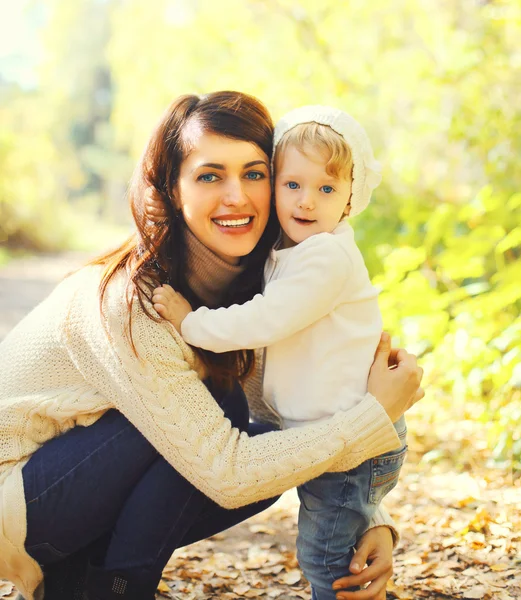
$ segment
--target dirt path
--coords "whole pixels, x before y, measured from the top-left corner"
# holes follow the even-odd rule
[[[57,255],[39,255],[11,261],[5,267],[0,267],[0,341],[13,326],[35,306],[46,297],[58,282],[69,272],[80,266],[88,258],[83,254],[77,254],[72,253]]]

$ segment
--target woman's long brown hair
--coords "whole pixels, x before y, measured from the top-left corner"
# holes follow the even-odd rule
[[[201,96],[193,95],[181,96],[167,109],[151,137],[133,175],[128,193],[131,209],[138,231],[119,247],[93,260],[90,264],[104,266],[100,287],[100,306],[102,306],[108,284],[119,271],[126,270],[129,277],[126,293],[129,315],[129,332],[132,348],[136,351],[132,338],[132,302],[136,297],[148,318],[158,321],[158,317],[150,312],[151,293],[154,288],[167,281],[188,300],[195,310],[204,303],[188,285],[186,266],[185,222],[182,213],[176,209],[173,196],[182,163],[190,151],[183,135],[187,123],[196,121],[205,132],[254,143],[271,159],[272,149],[273,123],[265,106],[254,97],[237,92],[224,91]],[[263,266],[278,233],[278,226],[275,211],[271,211],[269,222],[256,248],[243,261],[246,268],[231,285],[219,306],[245,302],[261,291]],[[218,354],[200,349],[195,349],[205,365],[213,384],[228,390],[236,379],[243,380],[254,368],[254,353],[248,349]],[[163,199],[168,215],[164,223],[151,223],[147,218],[145,208],[145,190],[152,185]]]

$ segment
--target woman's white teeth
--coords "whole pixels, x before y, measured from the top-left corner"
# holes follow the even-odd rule
[[[238,227],[246,225],[250,223],[253,217],[246,217],[246,218],[231,220],[226,220],[214,219],[215,223],[221,226],[232,227]]]

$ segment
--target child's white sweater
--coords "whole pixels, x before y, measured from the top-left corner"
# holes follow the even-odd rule
[[[368,375],[381,334],[382,322],[377,300],[378,292],[372,285],[362,256],[355,242],[353,228],[346,222],[341,222],[331,234],[323,233],[312,236],[293,248],[273,251],[265,269],[265,291],[244,304],[216,310],[201,308],[188,315],[182,324],[182,334],[187,343],[217,352],[246,348],[267,347],[264,377],[264,397],[282,417],[285,427],[292,427],[319,421],[332,415],[341,409],[349,410],[366,396]]]

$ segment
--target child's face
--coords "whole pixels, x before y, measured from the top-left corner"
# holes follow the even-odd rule
[[[275,180],[276,211],[283,231],[284,247],[290,247],[303,241],[312,235],[324,232],[330,232],[336,227],[343,216],[349,213],[349,204],[351,193],[351,179],[334,178],[326,173],[327,159],[322,154],[306,147],[306,154],[303,154],[293,146],[289,146],[280,158]]]

